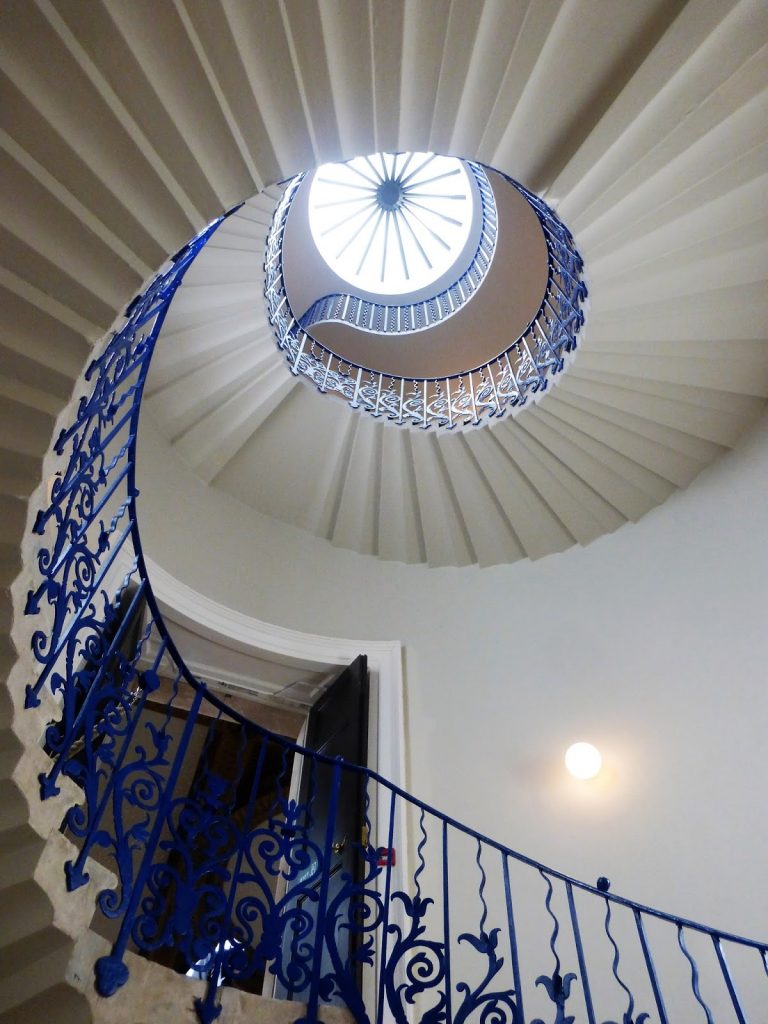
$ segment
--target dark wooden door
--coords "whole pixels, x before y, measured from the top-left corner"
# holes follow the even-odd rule
[[[359,656],[329,687],[311,710],[308,719],[305,746],[330,758],[342,757],[348,764],[367,765],[369,686],[366,656]],[[327,905],[331,906],[349,879],[360,880],[362,876],[361,838],[364,822],[364,782],[361,774],[341,770],[333,832],[334,847],[330,857]],[[298,761],[305,761],[301,771],[300,802],[310,808],[308,840],[322,851],[327,840],[333,766],[298,757]],[[336,929],[335,950],[343,963],[349,963],[355,938],[350,928]],[[297,902],[315,916],[318,902],[312,896],[320,891],[322,879],[318,878],[297,897]],[[307,1000],[306,988],[289,993],[277,991],[277,997]],[[332,970],[331,958],[325,948],[320,973],[323,978]],[[284,957],[290,957],[287,940],[283,950]]]

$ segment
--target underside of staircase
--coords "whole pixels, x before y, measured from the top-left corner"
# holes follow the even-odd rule
[[[619,300],[640,271],[640,240],[588,263],[591,299],[586,328],[573,361],[536,400],[501,419],[452,432],[403,427],[351,411],[346,404],[292,374],[277,346],[264,310],[262,270],[265,238],[280,190],[272,188],[249,201],[219,228],[190,270],[165,323],[148,381],[145,411],[176,453],[204,482],[281,521],[292,524],[344,548],[390,560],[433,565],[491,565],[547,555],[594,539],[640,517],[681,488],[728,448],[761,413],[768,390],[768,347],[761,339],[736,336],[759,332],[764,288],[738,288],[740,317],[755,303],[751,328],[735,327],[736,314],[713,276],[713,293],[671,296],[664,276],[690,259],[700,267],[684,268],[691,281],[703,282],[700,247],[682,244],[682,233],[700,231],[705,217],[711,231],[716,211],[709,205],[692,219],[656,230],[655,245],[669,252],[658,272],[633,292],[638,305],[625,315]],[[767,181],[763,177],[722,205],[723,228],[751,216]],[[764,274],[757,248],[723,257],[735,279]]]
[[[768,7],[757,0],[645,0],[619,5],[563,0],[394,3],[176,0],[151,5],[105,0],[7,0],[1,6],[0,373],[0,674],[7,683],[0,691],[0,1017],[11,1024],[36,1024],[55,1012],[56,1024],[90,1021],[91,1010],[68,966],[92,913],[88,898],[65,894],[59,866],[67,855],[56,829],[73,790],[41,806],[35,781],[45,758],[39,743],[47,712],[22,712],[23,692],[33,670],[23,609],[35,550],[27,525],[44,499],[55,423],[94,344],[162,261],[226,208],[248,199],[216,236],[178,298],[154,366],[148,409],[180,455],[207,482],[337,545],[387,559],[435,565],[490,564],[546,554],[589,541],[647,513],[736,442],[763,411],[768,391],[768,186]],[[258,271],[278,181],[325,161],[405,148],[455,153],[499,167],[545,197],[577,237],[589,278],[593,308],[575,364],[540,405],[488,429],[446,435],[397,429],[358,415],[290,377],[264,319]]]

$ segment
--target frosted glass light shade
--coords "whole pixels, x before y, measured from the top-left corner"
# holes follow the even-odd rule
[[[582,741],[571,745],[565,753],[565,763],[568,770],[574,777],[581,779],[589,779],[595,777],[599,772],[602,766],[602,756],[595,746],[587,742]]]

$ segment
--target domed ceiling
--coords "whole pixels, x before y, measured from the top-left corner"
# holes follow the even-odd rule
[[[225,91],[232,120],[242,124],[241,99],[232,91],[236,81],[249,82],[273,156],[263,163],[264,180],[276,180],[327,161],[376,151],[409,148],[449,153],[493,165],[542,196],[572,231],[584,260],[590,295],[587,323],[572,363],[554,386],[515,414],[452,433],[399,427],[354,411],[291,375],[265,316],[262,266],[266,236],[282,187],[265,187],[224,223],[188,275],[167,320],[148,382],[147,413],[183,460],[206,482],[272,516],[346,548],[387,559],[436,565],[492,564],[539,557],[593,540],[652,510],[736,442],[764,409],[768,386],[766,315],[768,168],[764,128],[768,114],[767,11],[756,4],[643,2],[605,9],[603,4],[471,4],[447,18],[440,4],[365,10],[371,48],[356,46],[360,25],[339,7],[286,6],[269,27],[269,54],[239,6],[227,7],[221,42],[208,41],[208,73]],[[199,33],[207,22],[204,6],[189,4],[190,20]],[[280,67],[280,90],[257,77]],[[259,60],[245,60],[244,46],[259,52]]]

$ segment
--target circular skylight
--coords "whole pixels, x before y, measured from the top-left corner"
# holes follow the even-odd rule
[[[447,273],[465,248],[473,222],[474,195],[467,172],[461,160],[429,153],[380,153],[322,166],[315,172],[309,195],[309,222],[313,240],[327,265],[346,282],[372,294],[401,295],[427,287]]]

